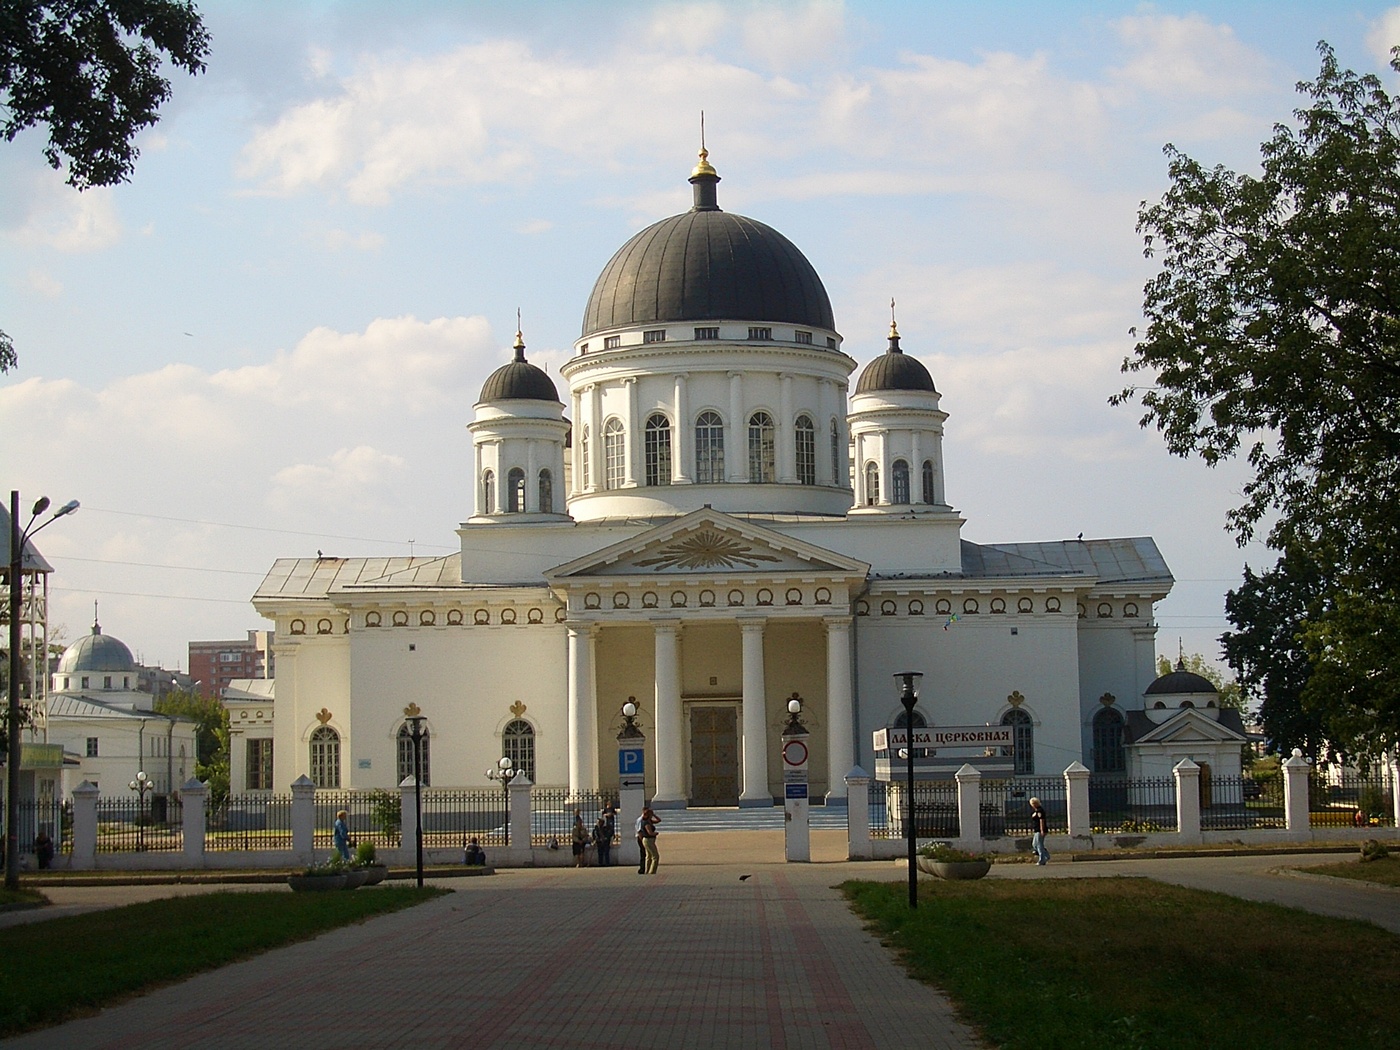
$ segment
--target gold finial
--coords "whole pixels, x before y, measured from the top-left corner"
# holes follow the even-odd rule
[[[513,703],[509,709],[514,717],[518,719],[522,716],[526,709],[526,705],[518,700]]]
[[[421,716],[421,709],[415,702],[411,702],[403,711],[405,718],[411,718]]]
[[[890,338],[899,338],[899,334],[895,317],[895,311],[896,301],[892,296],[890,303],[891,315]]]
[[[327,708],[323,707],[315,716],[318,722],[325,725],[331,721],[334,716],[332,714]]]
[[[717,175],[716,170],[708,163],[708,151],[705,145],[704,120],[704,113],[702,109],[701,114],[701,147],[698,155],[699,161],[693,170],[691,176],[693,178],[700,175]]]

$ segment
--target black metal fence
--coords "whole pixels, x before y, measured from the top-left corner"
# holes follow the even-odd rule
[[[481,846],[504,845],[507,837],[508,813],[506,791],[496,789],[460,790],[444,790],[424,789],[422,796],[422,822],[425,848],[465,847],[471,838],[476,838]]]
[[[1176,787],[1174,777],[1134,778],[1115,776],[1091,776],[1089,783],[1090,821],[1094,833],[1118,833],[1143,834],[1177,830]]]
[[[1394,827],[1395,816],[1394,785],[1378,772],[1366,774],[1346,770],[1341,772],[1313,773],[1309,783],[1310,821],[1312,826]]]
[[[44,842],[40,838],[41,832],[56,855],[72,852],[72,802],[62,802],[50,797],[39,798],[22,798],[18,800],[17,838],[21,854],[39,854],[42,848],[47,852]],[[0,861],[2,861],[7,837],[4,832],[5,807],[0,807]]]
[[[292,796],[259,793],[227,797],[219,806],[210,808],[207,817],[205,849],[209,851],[273,850],[290,850],[292,846],[291,811]]]
[[[1032,835],[1030,798],[1037,798],[1041,801],[1050,833],[1066,833],[1068,829],[1068,805],[1066,784],[1063,777],[1020,777],[1006,780],[983,780],[981,784],[981,821],[983,838],[1009,837],[1028,838]]]
[[[377,789],[370,791],[317,791],[314,798],[314,848],[318,853],[333,850],[334,819],[340,810],[347,811],[347,826],[351,837],[358,842],[370,842],[379,847],[394,847],[399,844],[401,824],[400,793],[396,790]]]
[[[1247,830],[1259,828],[1281,828],[1286,826],[1281,775],[1258,777],[1246,776],[1213,776],[1202,779],[1200,788],[1202,830]]]
[[[590,832],[603,808],[609,804],[617,806],[619,801],[617,792],[583,792],[573,793],[566,789],[536,789],[532,790],[532,844],[549,846],[552,841],[562,847],[570,842],[575,813],[579,815]]]
[[[950,780],[924,780],[915,782],[913,806],[916,838],[957,838],[960,826],[957,805],[957,784]],[[872,839],[902,838],[906,833],[904,820],[907,816],[904,785],[896,782],[884,783],[876,782],[871,791],[870,831]]]
[[[97,852],[104,853],[159,851],[179,851],[183,849],[183,811],[179,797],[162,795],[143,800],[133,797],[102,797],[97,800]]]

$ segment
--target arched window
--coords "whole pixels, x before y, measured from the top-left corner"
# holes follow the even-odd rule
[[[309,776],[317,788],[326,789],[337,789],[341,786],[340,763],[340,736],[334,729],[323,725],[314,730],[310,737],[310,759]]]
[[[905,728],[910,725],[909,712],[902,710],[896,714],[894,720],[890,724],[890,728]],[[912,713],[912,724],[915,729],[926,728],[927,724],[925,716],[915,709]],[[915,748],[913,753],[915,758],[927,757],[928,748]]]
[[[1111,708],[1104,708],[1095,715],[1092,725],[1092,744],[1094,771],[1100,773],[1121,773],[1126,771],[1126,758],[1123,737],[1124,724],[1122,714]]]
[[[549,469],[542,469],[539,474],[538,479],[539,512],[546,514],[553,513],[552,500],[552,475]]]
[[[502,738],[502,755],[512,760],[514,768],[522,770],[532,783],[536,783],[535,752],[535,731],[530,723],[522,719],[514,719],[504,727]]]
[[[1013,727],[1013,743],[1011,747],[1003,749],[1003,756],[1014,758],[1014,774],[1019,775],[1030,775],[1034,773],[1033,734],[1033,725],[1031,717],[1024,711],[1016,708],[1004,714],[1000,724]]]
[[[865,502],[867,506],[873,506],[879,503],[879,466],[873,461],[866,463],[865,472]]]
[[[479,513],[486,514],[495,513],[495,477],[492,471],[485,470],[482,477],[482,506]]]
[[[610,490],[622,487],[625,476],[624,456],[625,452],[625,440],[622,422],[615,417],[608,420],[603,432],[605,468],[605,488]]]
[[[766,412],[759,411],[753,414],[749,421],[749,467],[750,481],[754,483],[772,483],[775,478],[775,427],[771,416]]]
[[[581,490],[585,491],[589,490],[591,475],[590,442],[589,428],[586,424],[581,428],[580,441],[580,455],[582,467],[581,474],[582,481]]]
[[[899,459],[892,464],[892,500],[894,504],[904,505],[910,503],[910,484],[909,467],[906,461]]]
[[[400,727],[397,736],[397,784],[414,774],[414,762],[413,741],[409,725],[405,721]],[[430,785],[430,735],[425,725],[421,737],[422,782],[424,786]]]
[[[705,411],[697,419],[695,427],[696,484],[721,484],[724,480],[724,434],[723,423],[719,415],[712,411]]]
[[[811,418],[806,415],[801,415],[796,419],[795,430],[796,472],[799,483],[805,485],[816,485],[815,430]]]
[[[645,425],[645,484],[649,486],[666,485],[671,484],[671,430],[669,420],[663,415],[657,412],[648,418]]]
[[[933,464],[931,460],[925,460],[922,465],[922,502],[926,504],[932,504],[936,502],[935,497],[934,475]]]
[[[517,467],[511,469],[508,473],[507,481],[508,485],[508,511],[514,513],[524,512],[525,508],[525,474],[523,469]]]
[[[832,418],[830,425],[831,484],[835,487],[841,487],[847,482],[843,476],[846,472],[843,468],[843,462],[845,458],[842,454],[840,439],[840,430],[837,420]]]

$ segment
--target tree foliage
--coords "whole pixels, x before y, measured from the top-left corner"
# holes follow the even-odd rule
[[[194,76],[204,70],[210,39],[195,5],[178,0],[8,0],[0,6],[0,106],[7,116],[0,128],[8,142],[22,131],[43,123],[50,137],[42,153],[55,170],[67,164],[67,182],[80,190],[128,180],[139,152],[132,142],[139,131],[158,122],[158,109],[171,95],[170,82],[162,75],[165,59]]]
[[[1143,203],[1138,226],[1148,255],[1162,265],[1144,289],[1145,333],[1123,365],[1124,373],[1154,376],[1149,387],[1129,386],[1111,399],[1118,404],[1138,397],[1146,411],[1140,422],[1158,428],[1173,454],[1198,455],[1210,465],[1243,453],[1253,470],[1243,504],[1229,513],[1229,525],[1243,543],[1270,520],[1267,539],[1275,549],[1318,567],[1329,598],[1310,610],[1298,631],[1312,671],[1302,693],[1321,712],[1330,743],[1352,754],[1373,754],[1400,741],[1400,677],[1386,654],[1400,651],[1400,623],[1392,612],[1400,598],[1400,107],[1376,77],[1341,69],[1324,42],[1318,78],[1298,84],[1309,103],[1262,144],[1259,176],[1204,166],[1168,145],[1170,188],[1157,204]]]
[[[192,719],[197,723],[195,776],[208,785],[211,806],[220,803],[227,796],[229,789],[230,736],[228,712],[219,699],[187,690],[172,690],[155,701],[155,710],[159,713]]]

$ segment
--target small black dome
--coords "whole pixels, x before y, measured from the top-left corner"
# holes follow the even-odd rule
[[[663,322],[737,320],[776,322],[835,330],[830,300],[814,267],[789,239],[761,222],[719,210],[716,201],[716,183],[720,180],[703,156],[692,177],[695,205],[690,211],[654,223],[628,240],[604,268],[589,298],[582,327],[582,336],[616,328]]]
[[[489,376],[482,388],[479,401],[483,402],[514,399],[559,402],[557,388],[544,370],[526,361],[522,333],[517,331],[514,360],[499,368]]]
[[[924,391],[937,394],[931,375],[923,364],[911,356],[904,354],[899,345],[900,336],[892,324],[887,352],[869,363],[862,372],[856,386],[855,393],[860,394],[881,391]]]
[[[1206,693],[1215,694],[1217,689],[1209,680],[1198,674],[1184,670],[1184,664],[1179,662],[1176,670],[1160,677],[1150,684],[1144,692],[1148,695],[1194,694]]]

